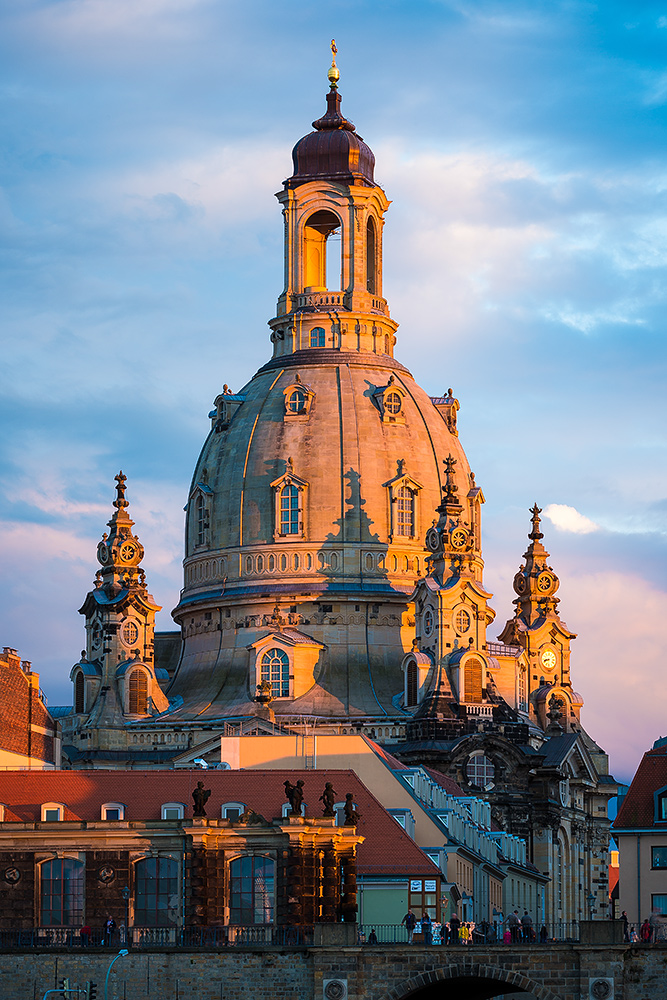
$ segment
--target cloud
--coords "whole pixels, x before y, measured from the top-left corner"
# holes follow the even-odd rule
[[[544,509],[544,514],[558,530],[578,534],[587,534],[599,530],[599,526],[594,522],[571,506],[560,504],[551,504]]]

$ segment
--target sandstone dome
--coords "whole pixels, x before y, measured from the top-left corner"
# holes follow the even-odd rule
[[[276,717],[358,718],[390,722],[404,718],[402,661],[414,642],[415,622],[409,598],[426,568],[425,538],[442,498],[444,460],[453,456],[457,491],[475,541],[475,560],[481,578],[479,505],[482,500],[455,430],[458,403],[450,393],[433,401],[393,356],[396,327],[382,294],[382,232],[388,200],[367,169],[365,178],[332,171],[331,145],[310,144],[307,173],[299,177],[301,139],[294,153],[295,172],[278,196],[285,216],[285,286],[270,325],[273,356],[238,393],[224,387],[211,414],[211,429],[197,463],[187,506],[184,590],[173,616],[184,632],[184,652],[168,696],[179,705],[174,716],[201,721],[261,714],[268,703]],[[340,114],[340,97],[329,94],[327,134],[354,135]],[[340,278],[332,288],[326,254],[340,253]],[[340,236],[340,251],[330,236]]]

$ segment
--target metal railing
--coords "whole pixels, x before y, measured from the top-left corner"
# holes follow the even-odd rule
[[[313,925],[279,925],[268,924],[243,926],[235,925],[200,927],[130,927],[128,942],[124,929],[116,929],[110,936],[102,929],[82,936],[78,928],[56,927],[46,927],[27,930],[0,930],[0,951],[43,949],[66,949],[107,948],[114,952],[120,947],[127,947],[138,950],[167,947],[174,948],[203,948],[220,949],[234,947],[240,948],[257,946],[302,947],[313,945]]]
[[[423,945],[427,944],[457,946],[496,945],[524,946],[541,945],[579,941],[579,926],[577,921],[537,925],[527,929],[520,928],[512,930],[505,925],[483,925],[472,924],[470,936],[465,938],[460,932],[455,941],[449,927],[436,924],[432,925],[430,941],[426,940],[419,923],[411,936],[403,924],[360,924],[358,928],[358,943],[364,945],[380,944],[385,945]]]
[[[107,948],[112,951],[125,946],[135,950],[149,950],[154,948],[211,949],[266,947],[311,947],[314,940],[314,925],[234,925],[173,927],[130,927],[128,935],[122,927],[109,935],[101,928],[83,936],[78,928],[45,927],[28,930],[0,930],[0,951],[43,949],[66,949]],[[529,929],[509,930],[506,925],[472,925],[470,938],[459,937],[454,941],[449,930],[438,924],[432,926],[430,941],[426,940],[419,924],[411,936],[403,924],[358,924],[357,944],[365,946],[380,945],[384,946],[433,945],[463,947],[498,945],[528,947],[580,941],[578,922],[560,922],[534,926]]]

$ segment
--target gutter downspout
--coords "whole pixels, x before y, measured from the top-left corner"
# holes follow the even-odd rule
[[[639,929],[640,924],[641,902],[641,879],[640,856],[640,847],[641,833],[638,833],[637,838],[637,929]]]

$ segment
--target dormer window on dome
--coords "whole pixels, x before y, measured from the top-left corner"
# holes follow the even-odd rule
[[[290,419],[307,417],[310,411],[311,405],[315,397],[315,395],[309,387],[302,383],[297,373],[293,382],[286,386],[283,391],[285,410],[285,418]]]
[[[286,464],[286,473],[270,484],[274,492],[274,538],[280,538],[290,536],[297,538],[305,537],[305,506],[308,483],[294,474],[292,458],[288,458]]]
[[[395,376],[391,375],[386,386],[381,387],[375,390],[373,397],[380,412],[382,422],[386,424],[405,424],[404,403],[406,393],[402,386],[396,382]]]

